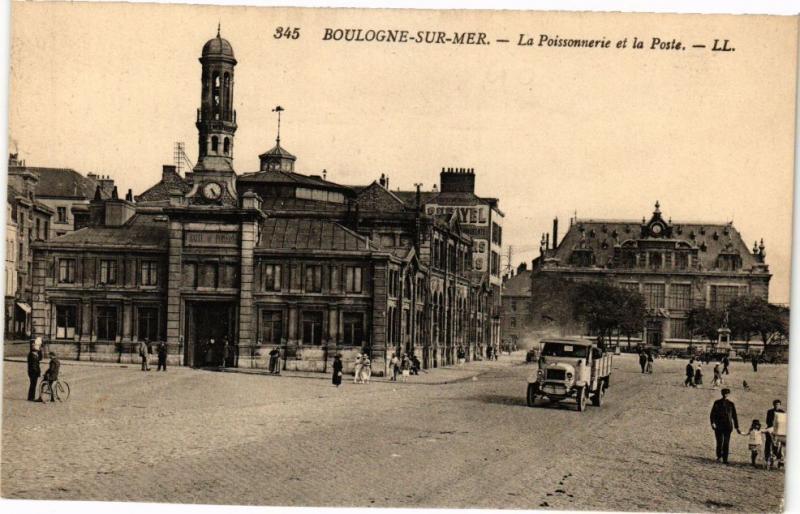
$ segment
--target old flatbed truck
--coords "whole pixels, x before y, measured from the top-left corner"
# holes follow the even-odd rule
[[[604,395],[609,386],[612,363],[612,353],[603,351],[593,341],[577,339],[549,339],[541,341],[541,349],[537,370],[528,378],[527,404],[534,407],[537,398],[544,397],[553,402],[559,402],[568,398],[575,398],[578,411],[584,411],[589,397],[595,406],[600,406]]]

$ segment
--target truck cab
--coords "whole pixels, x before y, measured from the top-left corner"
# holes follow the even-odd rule
[[[592,402],[595,406],[600,406],[604,395],[609,386],[612,358],[612,353],[604,351],[591,340],[574,339],[549,339],[541,341],[541,348],[536,371],[528,378],[527,404],[534,407],[537,398],[546,398],[552,402],[559,402],[565,399],[575,398],[579,411],[585,410],[587,399],[591,398]]]

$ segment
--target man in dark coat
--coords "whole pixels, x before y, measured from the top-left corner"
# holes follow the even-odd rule
[[[341,356],[337,354],[334,358],[333,365],[333,371],[332,382],[337,388],[341,384],[342,380],[343,370],[343,364],[341,360]]]
[[[721,375],[722,374],[730,374],[729,371],[729,366],[730,362],[728,356],[725,356],[722,360],[723,367]]]
[[[751,362],[753,369],[754,372],[757,372],[758,368],[758,356],[757,354],[753,354],[751,360]]]
[[[723,388],[721,392],[722,397],[714,402],[710,414],[710,423],[715,433],[716,445],[716,454],[717,460],[728,464],[729,446],[731,432],[735,429],[739,432],[738,420],[734,403],[728,399],[731,391],[727,388]]]
[[[773,401],[773,408],[768,410],[766,416],[766,427],[771,429],[774,425],[776,412],[786,412],[782,409],[782,405],[780,400],[777,399]],[[771,433],[767,431],[765,441],[765,447],[764,454],[765,458],[769,458],[772,453],[772,443],[773,439]]]
[[[646,372],[646,367],[648,358],[644,351],[642,350],[639,355],[639,363],[641,368],[641,372],[644,373]]]
[[[167,369],[167,347],[166,342],[162,341],[158,343],[157,352],[158,364],[157,371],[161,370],[166,371]]]
[[[280,353],[280,351],[277,346],[269,352],[269,372],[274,374],[279,371],[278,366],[278,360]]]
[[[28,393],[28,401],[35,401],[36,397],[36,387],[41,374],[40,363],[40,355],[32,346],[27,357],[28,373],[30,383]]]
[[[694,380],[694,359],[692,358],[687,365],[685,371],[686,377],[685,382],[685,386],[689,386],[696,387]]]

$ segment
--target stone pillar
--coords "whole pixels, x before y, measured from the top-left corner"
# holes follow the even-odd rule
[[[384,261],[374,263],[372,267],[372,283],[373,287],[372,294],[372,307],[371,340],[373,357],[372,358],[372,368],[374,373],[380,376],[386,376],[387,365],[386,361],[387,355],[387,322],[386,318],[387,310],[387,297],[388,293],[387,284],[387,267]]]
[[[253,340],[253,283],[254,261],[253,255],[256,236],[256,222],[252,221],[242,222],[241,231],[240,283],[239,306],[238,340],[239,362],[246,362],[248,367],[250,366]]]
[[[180,361],[185,365],[183,357],[184,348],[180,347],[181,339],[181,301],[180,290],[182,278],[182,236],[183,228],[181,223],[177,221],[170,221],[168,252],[167,281],[167,308],[166,312],[167,320],[167,343],[178,348],[180,355]],[[190,343],[187,341],[183,341],[183,346]]]

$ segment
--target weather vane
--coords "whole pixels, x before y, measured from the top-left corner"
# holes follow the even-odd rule
[[[280,142],[280,126],[281,114],[285,109],[279,105],[272,109],[272,112],[277,112],[278,116],[277,135],[276,142],[279,146]]]

